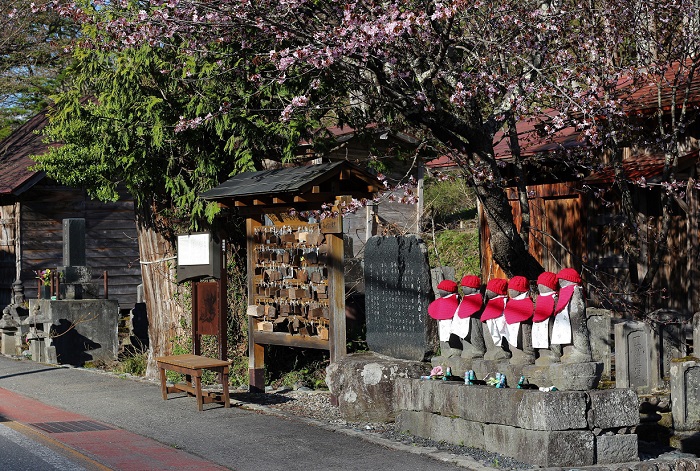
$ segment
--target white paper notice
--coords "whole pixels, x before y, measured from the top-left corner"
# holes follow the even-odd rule
[[[532,344],[533,348],[549,348],[549,319],[539,322],[533,323],[532,330]]]
[[[514,323],[512,324],[506,324],[506,334],[505,336],[509,344],[517,349],[518,341],[518,335],[520,328],[520,323]]]
[[[439,341],[449,341],[451,330],[452,319],[445,320],[438,320],[439,330]]]
[[[209,256],[209,246],[210,234],[192,234],[188,235],[178,235],[178,265],[182,266],[195,265],[207,265],[210,263]]]
[[[462,319],[455,312],[452,322],[451,330],[454,334],[463,339],[467,337],[469,333],[470,329],[471,318],[466,318]]]
[[[551,344],[568,344],[572,342],[572,332],[569,314],[569,306],[567,305],[564,309],[555,316],[552,332]]]

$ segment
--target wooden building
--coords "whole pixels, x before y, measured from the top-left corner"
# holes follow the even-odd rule
[[[24,282],[26,297],[37,297],[36,271],[62,265],[63,252],[62,243],[62,220],[66,218],[84,218],[86,222],[86,259],[95,279],[102,277],[105,270],[109,273],[109,298],[118,300],[122,309],[132,308],[136,300],[137,285],[141,284],[141,275],[136,227],[132,200],[126,199],[109,204],[91,200],[83,189],[66,187],[48,179],[43,173],[31,169],[35,164],[30,157],[45,152],[47,148],[38,132],[47,124],[46,113],[39,113],[0,143],[0,308],[10,303],[11,285],[18,278]]]
[[[602,169],[590,172],[543,172],[539,166],[531,172],[539,173],[537,181],[527,187],[530,215],[529,250],[546,270],[556,272],[563,267],[573,267],[581,272],[588,289],[589,305],[606,307],[626,312],[634,298],[632,273],[636,271],[639,280],[643,278],[650,266],[656,249],[663,214],[661,206],[663,186],[661,180],[664,164],[664,155],[625,149],[622,165],[630,186],[636,218],[640,222],[638,244],[630,242],[619,191],[614,183],[613,170],[601,156]],[[697,139],[700,135],[700,125],[689,126],[688,145],[679,162],[675,178],[685,186],[682,191],[672,192],[673,202],[670,229],[666,242],[668,249],[661,261],[659,271],[645,296],[643,312],[632,309],[635,316],[661,309],[671,309],[688,316],[700,310],[700,283],[698,279],[700,220],[699,190],[696,184],[700,164],[698,160]],[[504,273],[493,260],[489,241],[490,235],[484,214],[480,210],[480,241],[482,278],[505,277]],[[520,228],[521,217],[516,188],[506,188],[516,226]],[[547,151],[546,145],[530,149],[530,156]],[[630,251],[636,251],[636,270],[630,268]],[[580,142],[572,133],[571,142]],[[509,157],[501,153],[505,161]]]

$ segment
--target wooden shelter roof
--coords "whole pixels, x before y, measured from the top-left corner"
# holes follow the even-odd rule
[[[347,161],[340,161],[300,167],[294,167],[241,173],[201,195],[205,200],[218,201],[225,206],[248,207],[296,207],[306,205],[319,206],[324,203],[332,203],[336,196],[349,195],[358,198],[367,198],[382,187],[376,177],[365,170]]]
[[[17,195],[29,188],[44,177],[44,173],[29,169],[36,163],[29,156],[43,154],[49,146],[43,142],[43,137],[37,133],[47,124],[46,109],[22,125],[0,143],[0,195]]]

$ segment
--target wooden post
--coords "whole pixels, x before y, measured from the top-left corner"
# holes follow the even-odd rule
[[[249,388],[250,392],[264,392],[265,388],[264,368],[265,356],[264,345],[255,343],[255,327],[253,318],[249,317],[248,322],[249,352]],[[248,303],[252,304],[254,297],[254,285],[255,263],[254,253],[255,245],[254,238],[255,228],[262,225],[261,220],[250,217],[246,219],[247,253],[247,273]]]
[[[330,360],[332,364],[346,354],[346,326],[345,303],[344,262],[344,248],[343,235],[342,232],[338,234],[326,234],[329,245],[329,261],[330,261],[328,282],[329,284],[330,318]]]
[[[201,341],[199,333],[198,318],[197,308],[198,304],[198,300],[197,285],[200,281],[194,281],[191,283],[192,323],[192,330],[193,352],[194,355],[201,355]]]
[[[226,252],[227,248],[225,242],[222,238],[221,245],[221,276],[219,282],[219,319],[220,323],[219,328],[219,336],[218,340],[219,348],[219,360],[227,360],[227,321],[228,317],[227,302],[227,265]],[[223,384],[223,375],[219,375],[222,382]]]
[[[372,236],[376,235],[377,229],[377,220],[376,222],[377,207],[378,207],[376,203],[369,203],[366,207],[366,233],[365,242],[369,240]]]
[[[108,271],[105,270],[103,273],[103,277],[104,295],[104,299],[109,299],[108,292]]]
[[[417,196],[418,200],[416,206],[416,225],[417,225],[415,233],[420,235],[422,231],[422,220],[424,208],[423,199],[425,168],[423,163],[421,159],[418,164],[417,179]]]

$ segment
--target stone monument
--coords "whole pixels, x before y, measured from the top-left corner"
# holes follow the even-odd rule
[[[435,350],[437,341],[437,327],[435,321],[428,316],[427,309],[433,298],[426,246],[418,237],[411,235],[394,237],[373,236],[367,242],[365,248],[365,294],[366,306],[367,342],[370,349],[378,353],[402,359],[420,361],[426,358]]]
[[[649,393],[652,387],[651,376],[651,365],[653,361],[651,347],[653,342],[650,328],[646,323],[629,321],[615,325],[616,381],[616,388],[630,388],[639,393]]]
[[[86,240],[85,236],[86,228],[85,218],[69,218],[63,220],[63,266],[58,267],[61,285],[62,297],[66,299],[96,299],[98,295],[98,283],[92,283],[92,272],[86,263]]]
[[[98,284],[91,281],[91,269],[86,265],[85,246],[85,219],[65,219],[63,226],[64,230],[63,265],[57,269],[61,277],[61,286],[62,300],[32,299],[29,303],[30,316],[21,323],[30,327],[30,343],[34,360],[62,364],[81,365],[89,361],[109,362],[116,360],[119,346],[118,337],[119,305],[115,300],[97,299]]]

